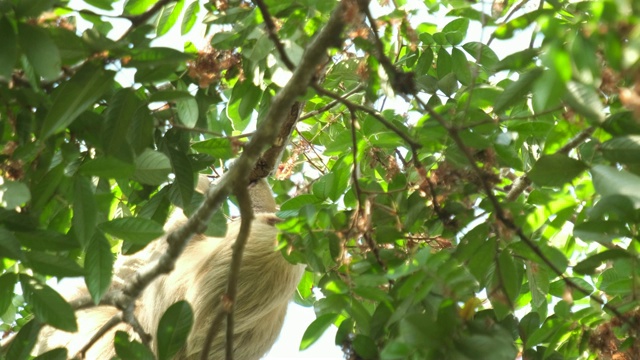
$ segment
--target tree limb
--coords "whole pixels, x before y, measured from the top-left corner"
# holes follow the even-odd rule
[[[114,302],[120,310],[128,309],[151,282],[161,275],[172,271],[178,258],[183,251],[193,235],[204,232],[212,215],[226,199],[230,192],[240,183],[245,184],[251,171],[265,148],[277,142],[279,132],[286,121],[299,96],[305,93],[314,78],[315,70],[322,65],[327,57],[327,50],[336,44],[337,40],[341,38],[345,23],[343,16],[345,4],[341,2],[335,8],[327,23],[306,49],[298,66],[293,73],[291,79],[278,93],[273,99],[272,103],[263,121],[231,169],[222,176],[218,184],[208,190],[204,202],[184,224],[168,234],[166,240],[168,244],[167,251],[149,268],[138,271],[132,279],[126,283],[123,290],[114,294]]]

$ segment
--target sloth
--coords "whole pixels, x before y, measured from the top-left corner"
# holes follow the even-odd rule
[[[303,266],[289,264],[275,248],[278,232],[274,225],[280,220],[274,214],[276,206],[268,183],[263,179],[250,186],[249,190],[255,214],[250,233],[243,255],[234,307],[234,357],[243,360],[259,360],[272,346],[280,332],[288,305],[304,270]],[[207,237],[201,234],[193,237],[176,263],[175,269],[171,273],[161,276],[149,285],[137,301],[134,314],[147,333],[154,334],[163,313],[175,302],[185,299],[191,305],[194,315],[194,323],[185,345],[174,358],[179,359],[199,359],[207,333],[214,318],[222,309],[222,298],[226,289],[232,253],[232,246],[238,234],[241,221],[237,220],[229,224],[226,236],[222,238]],[[46,326],[41,332],[34,353],[40,354],[57,347],[66,347],[70,356],[77,353],[106,322],[118,313],[118,309],[108,306],[99,306],[77,311],[78,329],[77,333],[69,333]],[[118,289],[141,268],[154,262],[167,248],[165,237],[160,237],[136,254],[121,257],[115,262],[112,289]],[[125,331],[137,337],[129,325],[121,323],[99,339],[85,354],[88,359],[110,359],[115,355],[113,340],[116,330]],[[219,332],[211,345],[209,359],[224,359],[226,338],[224,332]],[[165,226],[165,231],[169,232],[184,223],[186,219],[182,211],[176,210]],[[209,187],[209,181],[202,175],[196,190],[203,192]],[[85,288],[67,297],[68,301],[88,294]],[[156,344],[153,339],[150,347],[157,353]]]

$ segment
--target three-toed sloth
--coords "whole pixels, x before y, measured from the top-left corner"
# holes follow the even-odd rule
[[[250,187],[255,216],[243,255],[234,307],[234,358],[242,360],[260,359],[272,346],[280,332],[288,305],[303,272],[303,266],[289,264],[275,248],[278,231],[274,226],[278,219],[273,215],[276,209],[272,194],[266,180],[261,180]],[[180,300],[187,300],[194,311],[194,323],[185,347],[176,355],[174,359],[199,359],[207,333],[214,318],[221,310],[223,294],[226,290],[233,245],[239,231],[240,221],[230,223],[225,238],[215,238],[198,235],[194,236],[177,261],[175,268],[172,272],[157,279],[148,286],[136,303],[135,315],[146,332],[154,335],[160,318],[170,305]],[[107,321],[120,311],[110,306],[99,306],[77,311],[78,332],[71,334],[48,327],[43,328],[34,352],[39,354],[57,347],[66,347],[70,356],[76,354]],[[167,247],[163,237],[149,244],[145,249],[131,256],[121,256],[114,267],[114,288],[120,286],[140,268],[151,263],[161,255]],[[86,353],[86,359],[111,359],[114,355],[113,340],[116,330],[123,330],[134,335],[130,325],[121,323],[92,345]],[[209,359],[223,359],[225,352],[225,333],[219,331],[211,346]],[[164,228],[167,232],[184,223],[186,219],[181,211],[176,211]],[[202,192],[209,183],[200,181],[198,188]],[[88,295],[85,289],[70,298]],[[152,348],[155,352],[156,343],[152,340]]]

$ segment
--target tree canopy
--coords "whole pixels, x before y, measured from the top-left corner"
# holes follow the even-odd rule
[[[294,301],[314,308],[317,316],[305,332],[300,348],[307,348],[332,325],[338,326],[336,341],[349,359],[636,359],[640,357],[640,227],[640,3],[633,0],[483,2],[454,0],[341,0],[158,0],[0,0],[0,331],[16,338],[0,353],[8,359],[27,359],[43,323],[69,332],[77,328],[73,308],[48,283],[48,279],[83,276],[94,302],[120,306],[136,299],[109,295],[115,253],[133,253],[160,235],[171,208],[180,207],[195,220],[169,236],[182,246],[207,223],[206,235],[222,236],[228,216],[252,217],[243,200],[247,183],[268,176],[280,207],[280,251],[289,262],[307,264]],[[147,330],[178,351],[189,327],[177,325],[189,307],[180,303],[165,314],[160,330]],[[200,48],[185,40],[170,49],[152,41],[168,34],[193,35],[194,27],[206,29],[207,46]],[[141,343],[116,337],[118,356],[128,359],[154,357]],[[221,177],[205,197],[194,191],[198,173]],[[41,358],[56,359],[74,356],[59,348]],[[143,291],[148,282],[130,280],[130,294]],[[165,350],[158,358],[171,358],[173,350]]]

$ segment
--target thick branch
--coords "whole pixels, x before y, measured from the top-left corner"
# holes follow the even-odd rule
[[[303,106],[303,102],[295,101],[280,128],[279,132],[271,147],[264,152],[258,160],[253,170],[250,175],[249,180],[253,182],[266,177],[273,171],[275,166],[279,162],[293,130],[299,118]]]
[[[139,271],[130,282],[126,283],[122,292],[115,294],[114,303],[122,310],[128,309],[140,295],[145,288],[160,275],[168,273],[173,270],[177,259],[180,255],[193,235],[204,232],[208,222],[213,214],[225,200],[236,184],[245,184],[248,175],[264,149],[274,144],[278,138],[278,134],[296,101],[297,97],[304,94],[312,80],[316,69],[323,64],[327,56],[328,48],[335,45],[340,38],[345,24],[343,17],[344,9],[343,3],[339,3],[325,26],[306,49],[299,65],[293,73],[290,80],[273,99],[272,103],[263,121],[250,141],[244,148],[243,152],[234,165],[221,179],[217,186],[210,188],[203,203],[187,221],[184,225],[170,232],[167,236],[168,249],[157,261],[154,265],[145,270]]]

